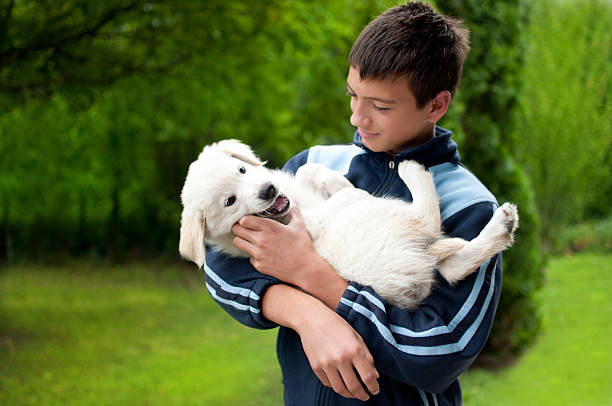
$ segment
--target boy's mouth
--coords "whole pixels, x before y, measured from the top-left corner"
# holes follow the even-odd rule
[[[290,207],[290,200],[284,194],[279,194],[272,203],[267,209],[256,214],[256,216],[267,218],[272,218],[279,217],[285,215],[289,211]]]
[[[373,133],[367,132],[361,129],[358,129],[358,131],[359,135],[363,138],[370,138],[374,137],[378,135],[377,133]]]

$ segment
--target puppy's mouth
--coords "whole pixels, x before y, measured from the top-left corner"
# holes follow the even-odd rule
[[[284,195],[280,193],[275,199],[271,206],[270,205],[267,209],[256,214],[256,216],[268,218],[274,218],[282,216],[286,214],[290,209],[290,200]]]

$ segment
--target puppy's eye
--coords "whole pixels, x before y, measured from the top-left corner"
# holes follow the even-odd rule
[[[225,206],[228,207],[234,204],[236,200],[236,197],[234,196],[232,196],[228,198],[225,203]]]
[[[239,171],[241,174],[245,174],[246,172],[246,168],[244,166],[240,166],[239,169]]]

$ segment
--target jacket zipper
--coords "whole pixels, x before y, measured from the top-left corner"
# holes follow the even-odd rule
[[[395,173],[397,173],[398,159],[397,155],[394,155],[393,160],[388,162],[389,171],[387,171],[385,177],[376,191],[371,195],[379,197],[383,196],[388,190],[393,182]]]

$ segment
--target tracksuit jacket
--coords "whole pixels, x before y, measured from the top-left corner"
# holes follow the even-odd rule
[[[390,305],[368,286],[350,282],[336,310],[363,338],[374,359],[379,378],[380,392],[365,403],[373,405],[460,405],[462,401],[458,376],[465,371],[483,347],[490,331],[501,290],[501,255],[497,254],[464,280],[451,288],[438,274],[436,287],[417,309],[405,310]],[[481,231],[497,207],[495,198],[474,175],[460,164],[457,148],[450,131],[437,127],[435,137],[420,146],[392,155],[367,150],[357,132],[351,145],[315,146],[296,155],[287,162],[283,170],[295,173],[300,166],[308,162],[320,163],[345,175],[352,184],[377,196],[395,196],[408,201],[412,200],[410,192],[398,175],[398,163],[404,160],[415,160],[426,166],[433,176],[439,198],[443,229],[446,235],[471,240]],[[233,258],[218,252],[208,252],[204,267],[207,288],[216,302],[236,320],[250,327],[266,329],[278,326],[264,318],[261,311],[261,302],[265,289],[280,281],[257,272],[246,259]],[[277,356],[282,370],[285,405],[356,405],[364,403],[356,399],[345,399],[321,383],[310,367],[299,337],[293,330],[280,326],[277,339]]]

